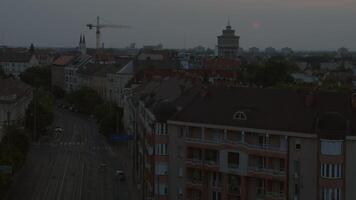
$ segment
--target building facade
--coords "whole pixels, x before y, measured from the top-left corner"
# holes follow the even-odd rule
[[[24,124],[25,114],[26,110],[32,99],[32,88],[28,85],[18,80],[8,79],[2,79],[0,82],[0,137],[0,141],[2,136],[1,132],[3,126],[10,125],[16,125],[23,126]]]
[[[294,92],[247,88],[233,89],[219,89],[211,89],[205,96],[199,98],[168,121],[168,133],[169,137],[168,146],[168,187],[169,199],[246,200],[266,199],[277,200],[285,199],[292,200],[332,200],[355,199],[355,193],[353,189],[355,173],[352,169],[355,165],[352,156],[355,149],[355,96],[331,94],[306,94]]]
[[[235,34],[235,30],[233,30],[229,22],[224,31],[223,29],[222,35],[221,35],[217,37],[218,41],[217,48],[219,57],[228,58],[233,58],[231,59],[237,58],[239,51],[239,41],[240,37],[236,35]]]
[[[3,70],[6,75],[11,75],[15,77],[17,77],[27,69],[31,67],[39,65],[39,63],[35,55],[28,52],[9,52],[1,54],[0,55],[0,66]]]

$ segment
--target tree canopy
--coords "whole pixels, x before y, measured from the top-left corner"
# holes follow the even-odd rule
[[[24,82],[35,87],[39,88],[43,88],[47,90],[49,90],[51,87],[51,71],[50,66],[45,66],[41,67],[32,67],[27,69],[20,75],[20,79]]]

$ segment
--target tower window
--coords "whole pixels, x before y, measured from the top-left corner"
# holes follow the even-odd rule
[[[245,112],[241,111],[238,111],[234,113],[233,118],[233,119],[238,120],[247,120],[247,116],[246,116]]]

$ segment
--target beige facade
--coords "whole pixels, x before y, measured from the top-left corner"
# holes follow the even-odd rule
[[[346,149],[345,158],[346,156],[345,174],[348,176],[345,176],[345,200],[352,200],[356,199],[356,192],[355,188],[356,184],[356,161],[355,157],[356,151],[356,136],[351,136],[353,137],[347,137],[346,144]]]
[[[309,138],[297,137],[289,137],[289,163],[288,161],[289,168],[289,180],[288,184],[289,188],[289,195],[288,199],[291,200],[297,199],[304,200],[312,200],[317,199],[318,187],[318,176],[319,172],[318,159],[318,141],[316,137]]]

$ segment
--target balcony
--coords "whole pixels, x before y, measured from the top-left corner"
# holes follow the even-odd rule
[[[203,181],[201,179],[195,178],[188,178],[186,182],[186,184],[192,187],[202,187],[203,185]]]
[[[238,185],[230,184],[228,187],[228,191],[230,194],[239,195],[240,195],[240,191],[241,193],[240,188]]]
[[[217,139],[207,139],[199,138],[187,137],[186,140],[188,142],[203,144],[220,144],[221,142],[221,140]]]
[[[221,189],[222,187],[222,182],[218,181],[211,181],[211,187],[217,189]]]
[[[217,161],[209,160],[205,160],[205,161],[201,159],[197,158],[193,158],[189,159],[189,157],[186,161],[187,164],[191,166],[200,168],[203,167],[214,168],[219,167],[219,162]]]
[[[239,165],[237,164],[228,163],[228,168],[234,170],[235,170],[239,169]]]
[[[259,150],[277,152],[283,152],[283,153],[287,152],[287,151],[286,147],[278,146],[280,145],[262,144],[250,144],[244,141],[240,140],[238,141],[226,139],[205,139],[200,137],[200,138],[187,137],[186,140],[187,142],[200,144],[211,145],[240,145],[246,148],[254,150]]]
[[[250,167],[248,168],[249,172],[255,175],[268,176],[276,177],[277,178],[281,178],[283,179],[286,175],[284,171],[277,170],[273,169],[266,168],[254,166],[255,167]]]
[[[270,191],[266,193],[266,197],[270,199],[277,200],[283,200],[285,199],[285,195],[284,192],[276,192]]]

